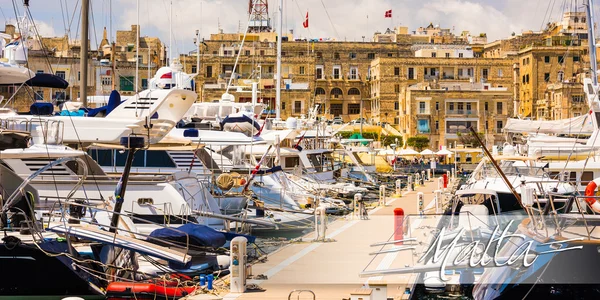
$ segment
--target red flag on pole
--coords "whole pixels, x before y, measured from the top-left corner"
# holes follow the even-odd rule
[[[308,28],[309,26],[308,12],[307,10],[305,21],[303,22],[303,26],[304,28]]]
[[[392,18],[392,10],[387,10],[385,13],[385,18]]]

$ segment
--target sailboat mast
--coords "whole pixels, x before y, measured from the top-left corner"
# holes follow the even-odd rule
[[[283,26],[283,14],[282,16],[283,8],[282,10],[283,4],[283,0],[280,0],[278,11],[279,12],[278,17],[277,52],[277,65],[276,70],[277,74],[276,79],[276,119],[279,120],[281,119],[281,75],[282,77],[281,70],[281,64],[282,40],[283,34],[282,30]]]
[[[172,54],[173,49],[172,46],[172,31],[173,33],[172,26],[173,21],[172,18],[172,1],[170,1],[170,6],[169,13],[170,15],[169,20],[170,24],[169,35],[169,49],[168,53],[169,57],[168,56],[169,61],[169,65],[171,65],[172,57],[173,59]]]
[[[135,81],[135,90],[136,96],[139,92],[139,50],[140,44],[139,39],[140,35],[139,33],[140,29],[139,14],[140,9],[139,6],[139,0],[137,0],[136,3],[137,15],[136,44],[136,60]]]
[[[81,34],[80,61],[80,97],[83,107],[87,107],[87,92],[88,58],[88,36],[89,20],[88,22],[89,14],[89,0],[82,0]]]
[[[593,12],[594,12],[593,5],[593,0],[588,0],[586,6],[585,4],[587,16],[588,38],[589,55],[590,61],[591,77],[594,87],[598,86],[597,71],[596,48]]]

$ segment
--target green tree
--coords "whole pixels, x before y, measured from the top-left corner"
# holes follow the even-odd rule
[[[472,132],[466,133],[462,133],[458,132],[457,135],[459,140],[461,144],[465,145],[466,146],[477,147],[481,146],[477,139],[473,134]],[[480,132],[476,134],[478,135],[480,140],[484,140],[484,132]]]
[[[381,137],[382,146],[388,146],[392,144],[396,144],[399,149],[403,144],[403,140],[402,136],[392,135],[386,135]],[[398,140],[397,143],[396,143],[396,139]]]
[[[414,148],[417,151],[421,152],[423,149],[428,147],[430,142],[428,138],[424,136],[415,136],[407,139],[407,145]]]

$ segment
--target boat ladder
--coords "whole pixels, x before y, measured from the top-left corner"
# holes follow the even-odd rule
[[[316,300],[316,296],[314,292],[310,290],[292,290],[288,296],[288,300],[291,300],[293,295],[296,293],[297,293],[297,298],[295,299],[299,300],[302,293],[308,293],[312,294],[312,299],[315,300]]]

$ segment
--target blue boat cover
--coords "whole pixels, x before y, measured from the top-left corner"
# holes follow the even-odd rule
[[[52,88],[65,89],[68,87],[69,83],[65,80],[57,75],[44,73],[37,73],[34,77],[26,81],[25,84],[34,87],[41,87]]]
[[[189,236],[189,245],[214,247],[215,248],[223,246],[226,242],[226,238],[224,234],[204,225],[188,223],[179,227],[175,230],[171,228],[163,228],[155,230],[151,233],[147,240],[153,242],[155,242],[162,239],[185,244],[188,241],[186,236]]]
[[[99,108],[91,109],[88,114],[88,117],[94,117],[99,114],[102,113],[103,117],[107,115],[111,112],[118,106],[122,103],[120,95],[118,91],[114,90],[110,94],[108,104]]]
[[[30,114],[33,115],[52,115],[54,110],[54,106],[52,103],[44,102],[34,102],[30,107]]]
[[[220,122],[221,130],[223,129],[225,124],[230,123],[248,123],[252,125],[258,130],[262,129],[261,128],[258,122],[257,122],[251,118],[245,115],[240,115],[242,116],[228,116]]]

